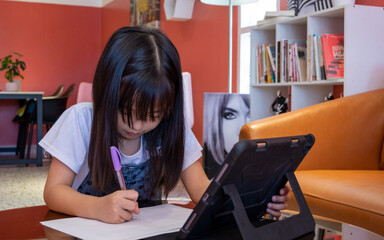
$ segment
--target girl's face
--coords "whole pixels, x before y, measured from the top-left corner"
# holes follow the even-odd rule
[[[121,138],[129,140],[133,140],[138,138],[142,136],[144,134],[156,128],[159,124],[161,120],[161,115],[157,112],[155,110],[155,118],[152,122],[152,119],[148,117],[146,121],[144,121],[136,119],[136,116],[135,109],[133,109],[132,116],[132,126],[129,126],[127,121],[124,121],[121,113],[119,111],[118,116],[118,130],[120,137]]]
[[[231,150],[234,144],[238,142],[240,129],[244,124],[250,121],[250,112],[249,108],[246,104],[241,96],[234,95],[229,97],[229,99],[222,113],[222,130],[224,142],[224,148],[227,153]]]

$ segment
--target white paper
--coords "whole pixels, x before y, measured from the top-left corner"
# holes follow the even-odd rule
[[[79,217],[67,218],[41,222],[42,225],[65,233],[78,238],[95,240],[100,239],[107,240],[118,239],[139,239],[177,231],[181,228],[193,210],[168,204],[165,204],[152,207],[142,208],[139,215],[135,215],[131,221],[118,224],[110,224],[99,221]]]

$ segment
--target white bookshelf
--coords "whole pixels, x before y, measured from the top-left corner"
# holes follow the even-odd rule
[[[333,91],[335,85],[342,85],[344,96],[347,96],[384,87],[384,9],[380,7],[365,6],[357,5],[347,5],[289,19],[252,27],[251,34],[251,120],[259,119],[274,115],[271,108],[272,103],[276,97],[276,93],[279,89],[284,97],[288,96],[289,88],[291,93],[290,107],[291,111],[319,103],[324,102],[324,97]],[[284,39],[295,39],[306,40],[308,34],[313,34],[316,33],[320,34],[331,33],[344,33],[344,79],[332,80],[325,80],[306,82],[266,83],[262,84],[256,83],[256,49],[258,44],[275,44],[277,47],[277,41]]]

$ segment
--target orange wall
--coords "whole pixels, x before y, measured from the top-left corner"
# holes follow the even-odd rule
[[[60,5],[6,1],[0,1],[0,58],[15,51],[23,54],[27,67],[23,74],[25,78],[22,82],[22,91],[43,91],[48,95],[53,93],[60,84],[65,84],[67,88],[72,82],[78,84],[82,81],[92,81],[94,72],[98,58],[101,52],[101,9],[97,8]],[[17,137],[17,124],[11,122],[18,105],[17,101],[1,101],[0,106],[0,117],[2,124],[0,131],[0,145],[15,145]],[[5,80],[4,71],[0,71],[0,89],[4,89]],[[68,101],[68,105],[75,103],[77,88]]]

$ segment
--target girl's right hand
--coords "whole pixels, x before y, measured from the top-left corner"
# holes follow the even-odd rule
[[[126,221],[130,221],[133,217],[133,214],[139,214],[140,212],[137,201],[138,196],[138,192],[133,190],[120,190],[105,196],[99,198],[100,205],[96,208],[97,213],[97,218],[104,222],[111,223],[122,223]]]

